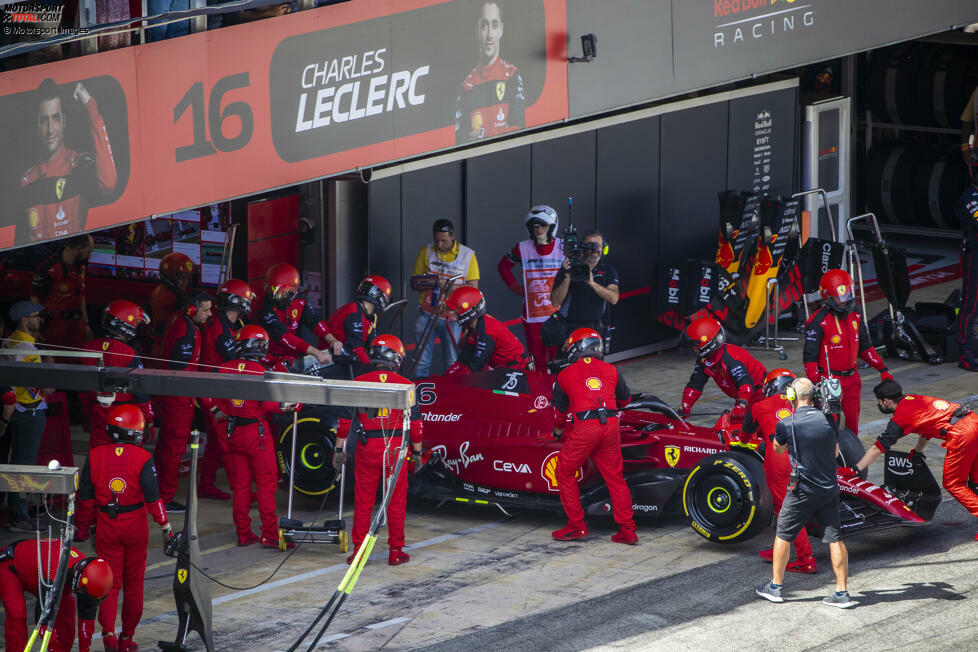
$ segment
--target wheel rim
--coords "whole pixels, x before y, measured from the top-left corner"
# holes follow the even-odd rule
[[[333,454],[333,445],[328,432],[323,426],[318,418],[299,419],[294,478],[294,487],[297,492],[307,495],[323,495],[332,489],[337,473],[330,462]],[[287,481],[290,461],[293,431],[290,423],[280,437],[279,453],[282,467]]]
[[[736,523],[747,501],[741,484],[728,475],[719,473],[713,473],[703,478],[695,488],[691,505],[691,515],[699,522],[712,528],[722,528]]]
[[[320,470],[325,464],[325,450],[322,444],[318,442],[310,442],[303,445],[299,457],[301,466],[312,471]]]

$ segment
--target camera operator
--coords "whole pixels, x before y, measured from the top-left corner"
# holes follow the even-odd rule
[[[836,577],[836,590],[822,601],[827,604],[841,608],[855,606],[847,590],[848,560],[846,547],[842,541],[839,506],[840,494],[836,477],[838,446],[838,433],[826,416],[813,406],[815,391],[814,385],[805,377],[794,381],[786,390],[786,398],[793,404],[793,415],[778,422],[775,431],[774,451],[779,454],[788,451],[792,470],[790,483],[778,517],[773,549],[773,571],[771,581],[760,584],[755,590],[759,597],[778,603],[783,602],[782,585],[792,542],[804,526],[813,519],[824,527],[823,541],[829,544],[832,564]]]
[[[590,328],[602,333],[602,328],[607,325],[607,304],[615,305],[619,299],[618,271],[612,266],[600,260],[607,252],[607,246],[601,233],[596,230],[584,232],[580,247],[565,247],[566,256],[556,277],[550,297],[551,302],[566,319],[565,335],[579,328]]]

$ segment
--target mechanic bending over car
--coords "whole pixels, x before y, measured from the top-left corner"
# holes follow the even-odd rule
[[[781,368],[773,370],[766,376],[763,390],[765,398],[753,404],[744,421],[742,433],[750,435],[756,433],[764,441],[764,458],[763,463],[765,479],[772,496],[775,516],[779,513],[785,498],[790,481],[791,465],[787,454],[775,452],[774,439],[777,424],[792,414],[792,406],[784,394],[787,388],[796,378],[790,370]],[[812,574],[816,572],[817,568],[806,529],[802,526],[794,541],[796,559],[787,564],[786,570],[790,572]],[[773,549],[759,551],[759,555],[764,561],[773,562]]]
[[[402,440],[403,410],[374,410],[358,409],[352,418],[340,418],[338,427],[333,464],[339,472],[346,462],[345,443],[351,429],[358,438],[354,471],[355,481],[354,521],[352,532],[353,550],[347,559],[348,564],[352,563],[368,532],[379,483],[382,477],[385,484],[394,470]],[[403,343],[395,336],[387,334],[376,337],[370,344],[368,355],[374,369],[357,377],[355,381],[401,384],[411,384],[411,381],[399,374],[405,353]],[[407,563],[411,558],[403,550],[407,492],[407,472],[402,472],[397,479],[387,509],[389,555],[388,562],[391,566]],[[410,412],[410,438],[415,472],[420,469],[423,425],[419,405],[415,403]]]
[[[839,507],[840,493],[836,476],[838,447],[838,433],[835,424],[813,405],[815,391],[812,382],[805,377],[793,381],[786,391],[786,397],[792,404],[794,411],[792,415],[778,422],[775,431],[774,449],[778,455],[788,450],[791,467],[790,483],[778,517],[773,549],[773,566],[772,579],[757,586],[755,592],[760,597],[776,603],[784,602],[782,595],[782,584],[792,542],[804,526],[813,519],[824,527],[823,542],[829,544],[832,563],[836,578],[836,590],[822,601],[826,604],[841,608],[855,606],[847,590],[848,562],[847,550],[841,539],[841,528]]]
[[[446,375],[455,375],[481,371],[486,368],[501,368],[530,370],[534,369],[534,363],[523,344],[497,319],[487,314],[485,300],[481,291],[474,287],[464,286],[453,291],[446,302],[447,309],[456,313],[461,332],[458,357],[455,363],[447,370]]]
[[[365,365],[371,362],[365,350],[377,325],[377,321],[391,303],[392,286],[386,278],[378,275],[368,275],[361,280],[356,291],[356,301],[344,305],[331,315],[327,322],[330,334],[339,340],[345,348],[355,356],[358,362]]]
[[[901,385],[894,380],[884,380],[873,389],[880,412],[893,415],[883,433],[853,468],[841,470],[847,474],[858,474],[906,434],[915,433],[920,437],[910,453],[910,459],[923,455],[922,451],[931,438],[943,439],[946,450],[942,482],[945,489],[974,516],[978,517],[978,497],[968,484],[978,482],[978,416],[966,407],[946,400],[923,395],[904,395]]]
[[[685,329],[685,334],[697,354],[697,361],[683,394],[681,412],[684,417],[690,415],[693,406],[700,396],[708,379],[713,378],[722,391],[728,396],[736,400],[730,415],[731,423],[741,423],[752,403],[763,398],[762,386],[767,372],[763,365],[741,347],[726,343],[723,329],[719,321],[708,316],[694,321]]]
[[[570,365],[560,372],[554,385],[553,399],[555,422],[552,438],[542,434],[538,440],[544,445],[553,440],[563,440],[555,472],[561,503],[568,518],[568,525],[552,533],[553,538],[563,541],[585,539],[588,533],[576,475],[578,470],[590,457],[604,479],[609,492],[613,515],[620,528],[610,539],[614,542],[630,545],[638,543],[630,491],[624,479],[618,411],[630,402],[631,395],[625,380],[614,366],[603,361],[603,343],[599,334],[592,329],[582,328],[574,331],[568,338],[563,347]]]

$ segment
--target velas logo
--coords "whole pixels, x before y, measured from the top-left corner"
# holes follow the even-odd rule
[[[713,40],[715,49],[748,44],[752,42],[762,43],[778,38],[783,38],[803,29],[814,27],[816,13],[813,1],[802,4],[796,4],[796,0],[712,0],[713,8],[713,16],[717,23],[714,27]]]

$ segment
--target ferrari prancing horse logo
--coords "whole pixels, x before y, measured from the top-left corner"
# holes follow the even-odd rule
[[[681,451],[680,447],[672,445],[664,446],[664,454],[666,461],[670,467],[675,467],[680,459]]]
[[[505,96],[506,84],[504,81],[498,81],[496,85],[496,93],[497,99],[501,102]]]
[[[178,569],[177,576],[179,583],[185,583],[187,578],[187,569]]]

